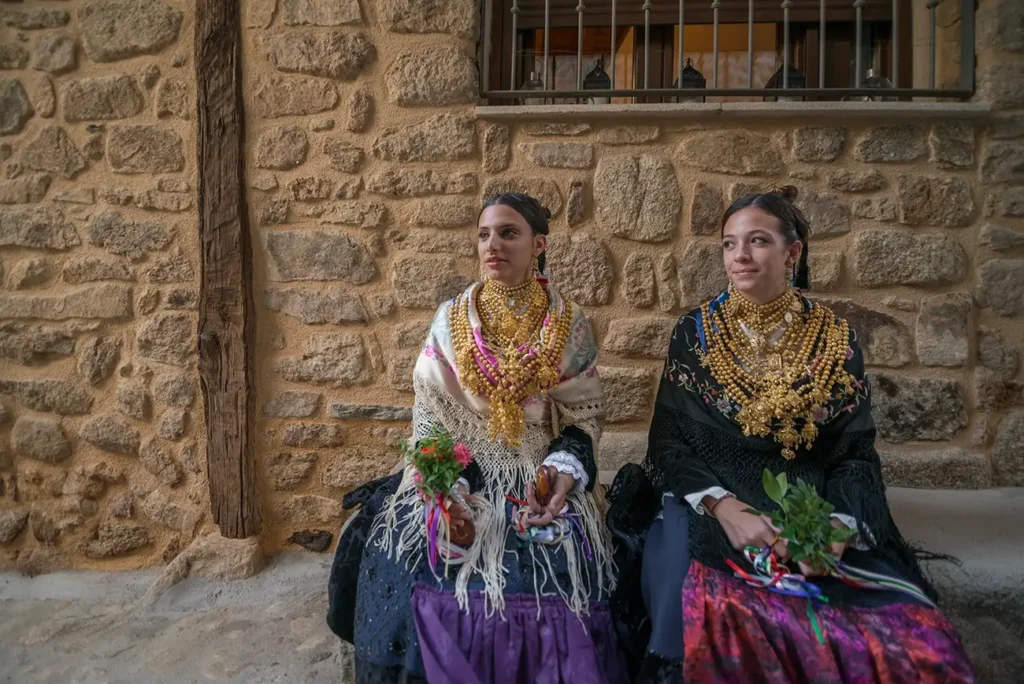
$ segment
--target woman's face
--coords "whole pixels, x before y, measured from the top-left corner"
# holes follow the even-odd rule
[[[492,205],[484,210],[480,216],[478,224],[478,254],[487,278],[508,286],[514,286],[524,283],[532,273],[533,260],[546,249],[547,235],[534,235],[529,224],[516,210],[504,205]]]
[[[787,246],[780,230],[780,222],[778,218],[758,208],[748,207],[733,214],[725,224],[722,237],[723,257],[726,272],[732,285],[749,300],[758,304],[770,302],[782,294],[789,283],[793,265],[797,263],[803,246],[800,241]]]

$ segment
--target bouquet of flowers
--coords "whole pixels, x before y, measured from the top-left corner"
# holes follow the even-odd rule
[[[404,441],[402,445],[408,464],[414,467],[414,482],[424,502],[426,536],[428,541],[428,561],[433,572],[443,545],[445,551],[446,564],[452,559],[453,551],[449,546],[450,541],[465,547],[471,544],[476,536],[471,522],[465,523],[454,537],[451,522],[450,506],[456,501],[468,512],[469,507],[457,490],[457,483],[464,469],[474,460],[465,444],[456,443],[442,427],[434,426],[428,436],[418,440],[414,445]]]

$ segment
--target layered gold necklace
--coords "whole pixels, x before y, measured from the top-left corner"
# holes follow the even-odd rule
[[[826,307],[816,304],[805,314],[802,299],[788,289],[782,296],[765,305],[755,305],[733,290],[723,305],[711,313],[710,301],[702,306],[702,319],[707,348],[701,361],[732,401],[741,407],[737,417],[745,435],[766,437],[770,434],[783,446],[782,455],[787,459],[795,458],[798,447],[810,448],[818,433],[814,418],[830,400],[837,384],[845,394],[853,394],[852,377],[844,369],[849,341],[849,328],[845,320],[837,323],[834,314]],[[799,421],[803,424],[800,430],[795,429]]]
[[[468,390],[490,401],[488,436],[493,441],[502,441],[511,446],[519,446],[525,427],[525,401],[558,385],[561,357],[570,332],[571,315],[552,312],[547,291],[535,278],[517,287],[507,287],[488,279],[479,290],[476,305],[481,324],[479,329],[474,328],[470,314],[472,303],[469,296],[460,297],[450,311],[450,321],[460,382]]]

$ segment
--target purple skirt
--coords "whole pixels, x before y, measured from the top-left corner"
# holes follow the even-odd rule
[[[518,594],[505,596],[504,620],[498,613],[486,617],[483,595],[472,591],[468,613],[460,609],[453,594],[417,583],[412,599],[416,630],[427,680],[433,684],[529,683],[534,684],[626,684],[628,676],[615,636],[610,609],[606,603],[591,603],[589,615],[576,616],[559,596],[539,598],[533,595]]]

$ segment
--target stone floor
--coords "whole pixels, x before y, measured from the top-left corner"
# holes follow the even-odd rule
[[[146,682],[333,683],[348,681],[348,665],[324,621],[329,555],[287,553],[276,556],[262,573],[248,580],[233,582],[188,579],[170,588],[154,604],[143,607],[140,600],[159,573],[155,571],[123,573],[57,573],[31,579],[14,574],[0,574],[0,683],[135,684]],[[946,609],[956,623],[978,667],[980,682],[1024,682],[1024,517],[1024,490],[993,490],[981,493],[892,490],[889,499],[904,535],[930,549],[958,555],[962,564],[931,563],[929,570],[942,590]]]

